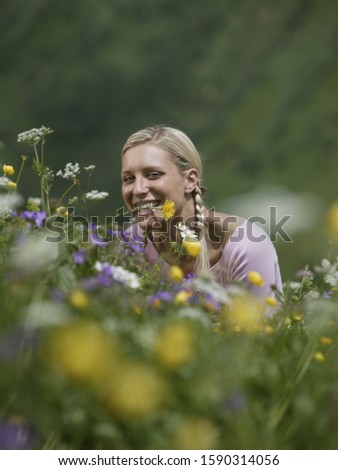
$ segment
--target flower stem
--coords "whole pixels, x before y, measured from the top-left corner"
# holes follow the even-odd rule
[[[60,207],[59,206],[61,202],[70,191],[71,189],[77,185],[77,184],[76,180],[74,180],[72,185],[65,191],[59,199],[57,203],[56,207]]]
[[[17,189],[19,184],[19,183],[23,169],[26,159],[27,158],[23,158],[21,164],[17,179],[16,183],[17,185]]]

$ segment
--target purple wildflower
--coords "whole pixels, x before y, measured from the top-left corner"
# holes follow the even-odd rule
[[[102,272],[98,274],[97,278],[96,278],[99,285],[106,287],[111,286],[114,280],[113,279],[110,275],[105,274],[105,273]]]
[[[128,245],[126,245],[134,251],[137,252],[144,252],[144,244],[136,243],[128,243]]]
[[[31,426],[19,418],[11,418],[6,420],[0,419],[0,450],[33,450],[36,446],[37,440],[36,435]]]
[[[44,211],[26,211],[28,210],[21,212],[20,218],[28,220],[35,222],[36,226],[39,228],[43,227],[44,224],[46,219],[46,212]]]
[[[156,303],[157,300],[162,301],[169,302],[173,300],[173,294],[168,291],[160,291],[155,294],[149,297],[150,304],[151,303]]]
[[[84,264],[84,263],[86,259],[86,254],[84,250],[80,249],[79,251],[73,253],[72,256],[73,259],[76,264],[80,264],[80,265]]]
[[[226,400],[226,407],[228,411],[232,414],[235,414],[241,411],[245,408],[246,403],[246,399],[243,393],[239,391],[236,391],[229,394]]]
[[[333,294],[333,291],[331,290],[327,292],[325,290],[323,293],[323,298],[327,299],[331,299]]]
[[[90,243],[94,246],[101,247],[105,247],[109,245],[109,242],[110,244],[112,240],[105,240],[105,238],[101,236],[96,232],[90,231],[89,234],[89,239]]]
[[[314,273],[310,270],[308,268],[305,268],[298,270],[296,274],[296,277],[300,278],[304,277],[308,277],[312,278],[314,277]]]
[[[84,290],[89,292],[92,291],[96,290],[99,286],[99,283],[97,278],[96,278],[90,277],[92,278],[86,278],[82,280],[82,285]]]
[[[60,289],[55,288],[50,291],[50,298],[58,302],[58,301],[62,301],[66,299],[66,294]]]
[[[204,302],[209,305],[212,309],[212,310],[216,311],[220,309],[221,308],[221,304],[220,302],[215,300],[210,294],[206,294],[204,298]]]

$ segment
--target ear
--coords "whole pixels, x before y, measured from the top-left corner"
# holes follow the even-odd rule
[[[198,181],[198,172],[195,168],[191,168],[185,172],[185,185],[184,183],[185,194],[192,193],[197,185]]]

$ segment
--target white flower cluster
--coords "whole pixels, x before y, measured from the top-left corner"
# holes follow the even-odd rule
[[[56,175],[68,180],[75,179],[80,172],[80,167],[78,163],[67,163],[63,172],[60,169],[56,174]]]
[[[37,145],[44,137],[45,136],[53,132],[53,130],[44,126],[42,126],[38,129],[39,128],[34,128],[24,132],[20,133],[17,138],[17,142],[26,144],[32,146]]]
[[[336,261],[331,264],[329,260],[325,259],[322,260],[321,267],[321,271],[325,273],[324,278],[325,282],[327,282],[330,286],[334,287],[338,287],[338,256],[336,260]]]
[[[52,181],[54,178],[54,174],[53,169],[52,171],[49,167],[45,167],[44,170],[44,174],[47,179],[47,180]]]
[[[180,222],[175,226],[180,232],[181,236],[183,240],[189,241],[193,241],[198,240],[198,236],[196,232],[190,229],[184,224]]]
[[[110,194],[107,192],[100,192],[96,190],[91,190],[93,191],[88,192],[85,194],[85,198],[89,200],[93,200],[96,201],[105,199]]]
[[[100,272],[101,272],[114,279],[131,288],[136,289],[140,287],[140,282],[139,278],[136,274],[129,271],[120,266],[114,266],[107,263],[102,263],[98,261],[95,264],[95,269]]]

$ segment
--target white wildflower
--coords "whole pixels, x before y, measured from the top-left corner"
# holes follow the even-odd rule
[[[80,167],[78,163],[73,163],[75,164],[68,162],[70,163],[67,163],[63,172],[60,169],[56,174],[56,175],[68,180],[75,179],[78,175],[80,172]]]
[[[8,185],[7,187],[9,181],[10,181],[8,177],[4,176],[1,178],[0,179],[0,190],[6,190],[6,193],[8,189]]]
[[[87,192],[85,195],[85,198],[89,200],[93,200],[95,201],[102,200],[109,196],[109,193],[104,191],[100,192],[97,190],[92,190],[91,192]]]
[[[38,129],[39,128],[34,128],[30,130],[20,133],[17,138],[17,142],[26,144],[32,146],[37,145],[44,137],[45,136],[53,132],[53,130],[44,126],[42,126]]]
[[[329,260],[325,259],[323,259],[321,264],[322,268],[322,272],[324,272],[325,273],[324,278],[325,282],[327,282],[330,286],[334,287],[338,287],[338,256],[336,260],[336,261],[331,264]]]
[[[140,282],[139,278],[136,274],[129,271],[120,266],[114,266],[107,263],[102,263],[98,261],[95,264],[95,269],[100,272],[101,272],[115,280],[120,282],[125,285],[134,289],[140,288]]]
[[[77,204],[79,201],[79,200],[78,196],[73,196],[75,197],[70,198],[68,202],[68,206],[72,206]]]
[[[9,213],[13,209],[21,205],[23,201],[23,199],[21,195],[17,193],[11,192],[13,193],[4,194],[0,194],[0,215],[3,216]]]
[[[69,320],[70,316],[70,312],[68,307],[64,303],[60,303],[49,301],[43,301],[39,300],[31,303],[23,309],[23,313],[25,317],[25,324],[26,328],[33,329],[44,327],[57,326],[63,325]]]
[[[37,197],[29,197],[28,199],[28,203],[30,203],[36,206],[41,207],[41,198]]]
[[[44,169],[44,174],[46,178],[50,181],[52,181],[54,178],[54,174],[53,170],[51,170],[47,165]]]
[[[46,241],[45,234],[41,233],[21,240],[12,250],[12,264],[17,268],[32,272],[43,270],[56,260],[59,251],[58,244]]]
[[[180,222],[175,226],[180,232],[181,236],[183,240],[192,241],[197,240],[198,238],[198,236],[196,232],[190,229],[184,224]]]
[[[92,172],[96,167],[96,166],[92,164],[86,167],[84,167],[84,170],[87,172]]]

